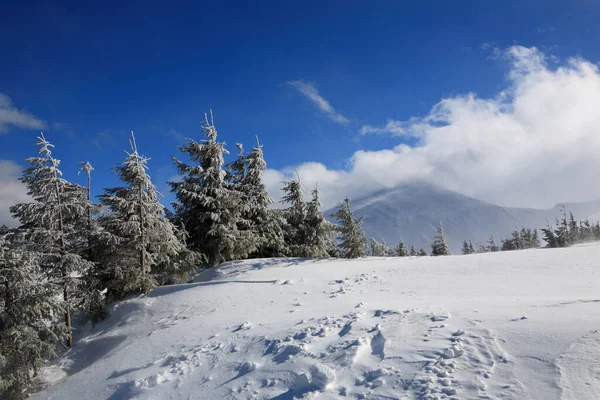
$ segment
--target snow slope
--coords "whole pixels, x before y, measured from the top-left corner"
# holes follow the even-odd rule
[[[46,388],[34,395],[34,399],[78,400],[83,399],[290,399],[297,397],[320,399],[348,398],[353,399],[600,399],[599,360],[600,354],[600,243],[564,249],[543,249],[462,256],[410,258],[368,258],[356,260],[311,260],[289,259],[252,260],[229,263],[200,275],[196,283],[158,288],[153,293],[118,304],[109,319],[93,328],[88,325],[79,328],[74,348],[41,373]]]
[[[498,245],[515,230],[519,230],[523,227],[530,228],[541,228],[546,226],[546,221],[554,222],[555,218],[561,215],[560,209],[561,204],[547,210],[502,207],[485,202],[454,192],[421,182],[384,190],[351,202],[353,211],[356,216],[364,216],[364,228],[367,238],[373,237],[380,241],[385,240],[392,248],[401,237],[406,244],[421,247],[430,252],[431,244],[439,222],[443,221],[446,238],[451,251],[456,254],[460,253],[463,240],[472,240],[473,244],[485,243],[492,232]],[[576,218],[583,218],[600,212],[600,201],[595,202],[573,203],[566,204],[567,209],[571,210]],[[332,211],[327,211],[325,215],[330,215]]]

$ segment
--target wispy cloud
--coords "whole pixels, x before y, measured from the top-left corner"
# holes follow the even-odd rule
[[[359,130],[360,135],[374,134],[390,134],[394,136],[404,136],[407,132],[405,128],[406,123],[396,120],[389,119],[384,127],[377,127],[370,125],[363,125]]]
[[[343,115],[335,110],[328,100],[321,96],[313,83],[305,82],[301,80],[294,81],[289,81],[285,83],[292,87],[304,96],[329,118],[333,121],[339,124],[344,125],[348,124],[350,121]]]
[[[73,127],[66,123],[56,122],[55,121],[52,125],[52,129],[58,131],[65,133],[69,137],[73,138],[76,136],[75,131]]]
[[[113,138],[111,134],[106,131],[100,131],[93,137],[91,139],[92,144],[101,150],[105,150],[104,149],[103,145],[107,142],[112,142]]]
[[[22,110],[17,109],[14,105],[10,97],[4,94],[0,93],[0,134],[6,133],[12,128],[39,130],[46,128],[46,124],[39,118],[34,115]]]

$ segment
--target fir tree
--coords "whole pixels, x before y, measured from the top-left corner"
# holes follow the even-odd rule
[[[443,256],[450,255],[450,253],[446,243],[444,235],[443,230],[442,222],[441,221],[437,229],[437,232],[432,245],[432,256]]]
[[[470,254],[474,254],[475,252],[473,245],[471,241],[469,241],[469,250]]]
[[[85,320],[90,320],[93,324],[107,317],[105,298],[103,294],[102,275],[100,264],[95,262],[96,258],[95,254],[98,250],[97,246],[101,241],[102,232],[100,231],[97,219],[94,217],[99,211],[98,207],[93,204],[91,198],[91,173],[94,169],[88,161],[80,163],[80,169],[78,174],[83,172],[87,178],[87,223],[86,227],[87,241],[87,250],[86,259],[94,264],[83,274],[79,284],[79,290],[78,297],[80,301],[79,306],[82,310],[83,314]]]
[[[65,312],[61,298],[62,287],[48,278],[39,266],[42,255],[19,247],[9,246],[8,234],[0,235],[0,399],[24,399],[26,390],[31,380],[31,369],[36,373],[39,366],[54,356],[55,342],[66,338],[68,331],[65,325],[56,321],[54,317]]]
[[[304,194],[300,180],[295,180],[283,181],[283,189],[284,195],[280,203],[289,204],[288,208],[284,210],[284,215],[286,222],[284,233],[286,246],[287,246],[289,255],[299,257],[305,257],[304,253],[307,242],[306,235],[307,230],[306,228],[307,208],[304,199]]]
[[[488,247],[487,247],[490,252],[495,252],[499,251],[499,247],[495,244],[495,242],[493,234],[490,234],[490,237],[488,241]]]
[[[352,214],[348,197],[343,202],[339,204],[336,212],[332,216],[338,221],[339,245],[342,256],[346,258],[356,258],[363,257],[366,251],[365,247],[365,238],[362,226],[363,218],[355,219]]]
[[[410,251],[409,255],[412,256],[417,256],[418,254],[416,249],[414,245],[411,245],[410,250]]]
[[[470,250],[468,242],[465,239],[463,242],[462,253],[463,255],[467,255],[472,254]]]
[[[396,247],[396,256],[399,257],[405,257],[409,255],[407,247],[402,240],[400,240]]]
[[[428,256],[428,255],[424,248],[420,248],[418,254],[416,255],[421,256]]]
[[[228,153],[225,147],[225,143],[217,141],[217,131],[212,120],[205,116],[205,123],[202,129],[206,139],[200,142],[189,139],[188,143],[179,150],[186,153],[194,164],[189,165],[173,157],[174,162],[183,180],[176,182],[169,182],[170,186],[178,201],[173,206],[178,224],[183,225],[189,234],[188,243],[193,250],[206,255],[207,265],[213,266],[232,259],[243,258],[248,250],[246,239],[238,229],[238,221],[242,208],[241,196],[239,192],[229,188],[225,180],[225,176],[223,155]]]
[[[371,237],[369,243],[370,241],[370,255],[374,257],[378,257],[381,256],[380,251],[380,247],[379,243],[375,239]]]
[[[25,169],[21,181],[27,186],[29,195],[35,200],[31,203],[18,204],[10,208],[12,215],[21,222],[21,229],[25,232],[23,243],[26,249],[41,254],[41,267],[50,282],[61,286],[65,312],[65,323],[67,327],[67,346],[72,346],[71,323],[71,310],[79,301],[74,296],[77,292],[77,277],[85,273],[93,265],[81,255],[87,253],[86,217],[89,204],[86,191],[83,187],[70,183],[61,177],[62,173],[58,168],[60,161],[52,156],[52,146],[42,134],[38,138],[38,157],[28,158],[29,167]]]
[[[147,173],[147,159],[138,153],[134,137],[132,132],[131,146],[132,152],[127,154],[126,160],[112,170],[126,186],[108,189],[104,189],[104,194],[100,196],[101,203],[110,210],[109,214],[101,218],[102,227],[112,238],[106,243],[101,260],[103,270],[106,274],[105,281],[108,291],[107,296],[111,299],[120,299],[132,293],[146,293],[158,284],[179,283],[186,280],[187,274],[194,269],[199,259],[196,253],[190,252],[181,241],[178,230],[166,217],[164,208],[158,200],[158,194]]]
[[[321,210],[321,205],[318,188],[315,188],[312,192],[312,198],[306,207],[305,236],[307,242],[304,257],[318,258],[327,257],[333,253],[334,247],[332,237],[333,239],[334,225],[325,219]]]

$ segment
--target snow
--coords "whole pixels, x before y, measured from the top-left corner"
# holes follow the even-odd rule
[[[93,327],[77,326],[75,347],[39,373],[44,390],[32,396],[36,399],[250,399],[334,398],[369,399],[501,398],[506,399],[600,399],[599,365],[600,351],[600,285],[598,264],[600,243],[562,249],[542,249],[458,256],[409,258],[369,258],[350,260],[271,259],[230,262],[201,275],[195,283],[157,288],[148,295],[129,299],[115,306],[109,319]]]

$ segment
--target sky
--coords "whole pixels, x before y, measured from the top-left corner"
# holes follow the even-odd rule
[[[35,141],[41,130],[53,144],[65,178],[83,184],[86,179],[77,173],[81,160],[93,164],[93,195],[120,184],[110,169],[125,158],[129,131],[135,131],[139,151],[150,158],[150,173],[168,205],[173,199],[165,182],[177,177],[171,158],[188,137],[200,140],[204,113],[212,109],[219,138],[234,155],[236,141],[251,149],[258,134],[268,166],[264,178],[273,197],[279,199],[280,181],[294,176],[297,171],[307,192],[317,184],[326,208],[347,197],[355,198],[409,181],[422,180],[499,205],[544,208],[562,201],[583,201],[600,198],[600,185],[595,184],[600,166],[600,95],[599,2],[583,0],[477,1],[275,1],[247,2],[226,0],[214,2],[80,2],[7,2],[0,14],[0,223],[12,223],[7,207],[28,198],[18,179],[27,157],[36,155]]]

